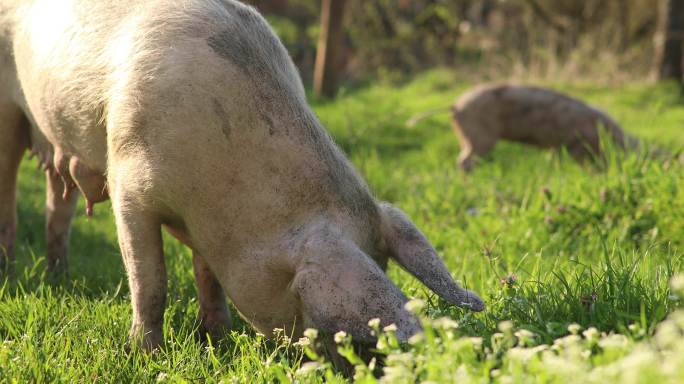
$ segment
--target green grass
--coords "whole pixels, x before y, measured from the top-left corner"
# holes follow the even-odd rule
[[[427,332],[410,346],[395,346],[390,332],[378,349],[387,356],[386,382],[438,381],[552,382],[617,380],[622,376],[676,381],[684,378],[681,361],[682,351],[684,322],[679,314],[663,323],[679,304],[679,296],[669,288],[670,279],[683,270],[684,220],[684,171],[679,163],[656,161],[612,151],[606,171],[578,165],[565,154],[502,142],[467,178],[456,169],[458,144],[449,127],[448,116],[434,116],[410,130],[402,125],[412,114],[446,105],[472,85],[447,71],[432,71],[399,86],[377,85],[344,93],[335,101],[315,104],[318,115],[366,179],[377,196],[401,207],[427,235],[457,279],[484,296],[489,308],[478,315],[449,306],[394,264],[387,273],[405,293],[426,303],[421,313]],[[194,336],[198,308],[189,251],[167,237],[165,243],[169,280],[164,349],[150,356],[127,347],[127,332],[130,321],[130,301],[110,207],[101,203],[90,220],[80,208],[72,234],[69,282],[56,285],[43,284],[45,247],[43,225],[44,183],[34,161],[25,161],[21,168],[17,278],[0,289],[0,382],[118,382],[189,381],[263,382],[343,380],[309,349],[290,345],[287,339],[266,341],[237,317],[233,337],[209,347],[198,342]],[[632,84],[620,87],[599,87],[589,84],[545,84],[583,98],[611,113],[630,132],[648,142],[675,151],[684,146],[684,100],[675,85]],[[585,337],[567,334],[572,322],[584,328],[596,327]],[[373,382],[369,368],[359,363],[357,379]],[[442,317],[454,319],[459,326],[450,326]],[[306,353],[313,361],[301,366]]]

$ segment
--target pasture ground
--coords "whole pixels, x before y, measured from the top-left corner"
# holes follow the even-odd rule
[[[337,100],[314,104],[315,111],[381,200],[389,200],[407,212],[434,245],[455,277],[464,285],[482,294],[489,308],[477,315],[447,305],[394,264],[389,269],[390,278],[414,299],[426,326],[426,336],[414,339],[409,346],[396,346],[389,330],[378,346],[381,355],[388,355],[383,380],[390,382],[610,382],[619,380],[677,382],[684,381],[684,315],[677,311],[684,283],[674,277],[683,270],[684,222],[684,168],[676,161],[657,161],[634,155],[623,156],[609,148],[609,164],[604,171],[574,163],[566,154],[502,142],[467,178],[456,167],[458,145],[445,115],[429,118],[410,131],[403,123],[415,113],[447,105],[471,85],[447,71],[432,71],[399,86],[374,85],[342,94]],[[235,331],[229,339],[201,345],[195,338],[197,304],[189,251],[167,236],[165,241],[169,288],[165,321],[165,348],[150,356],[127,347],[127,333],[130,322],[130,301],[110,206],[101,203],[90,220],[85,217],[82,201],[72,234],[69,281],[53,284],[44,283],[44,181],[34,161],[25,160],[21,168],[16,279],[0,286],[0,382],[204,382],[343,381],[301,341],[266,341],[234,314]],[[612,114],[630,132],[644,140],[675,151],[684,146],[684,97],[675,85],[633,84],[607,87],[588,84],[545,84],[582,98]],[[372,368],[359,364],[356,380],[373,383]]]

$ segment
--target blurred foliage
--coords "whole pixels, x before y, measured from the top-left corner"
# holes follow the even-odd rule
[[[452,66],[468,71],[487,72],[501,76],[525,73],[540,76],[591,74],[613,78],[619,76],[632,78],[646,76],[652,64],[653,40],[657,23],[657,0],[349,0],[345,16],[344,69],[348,79],[356,80],[371,76],[385,75],[391,78],[436,66]],[[264,12],[291,52],[305,80],[310,80],[314,60],[320,8],[320,0],[251,0],[252,4]]]

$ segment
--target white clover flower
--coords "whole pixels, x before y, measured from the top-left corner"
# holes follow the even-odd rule
[[[582,329],[582,326],[576,323],[573,323],[567,326],[569,327],[567,328],[570,333],[574,335],[578,334]]]
[[[298,341],[294,343],[294,345],[304,347],[311,345],[311,340],[307,337],[303,337],[298,339]]]
[[[580,360],[570,359],[550,353],[545,353],[542,360],[546,372],[554,372],[554,376],[559,377],[572,378],[572,382],[586,382],[585,378],[588,367]]]
[[[318,332],[317,330],[312,328],[309,328],[304,331],[303,335],[311,340],[315,340],[318,336]]]
[[[402,365],[396,366],[385,366],[383,369],[384,376],[380,379],[379,383],[386,383],[409,382],[414,382],[413,375],[410,369]]]
[[[635,349],[620,361],[624,372],[631,372],[636,375],[646,367],[658,366],[659,358],[654,351],[642,346],[635,348]]]
[[[679,274],[675,276],[670,280],[670,286],[672,290],[673,291],[677,293],[684,293],[684,274]]]
[[[505,337],[503,333],[498,332],[493,334],[492,333],[491,339],[493,344],[497,344],[501,342],[504,338]]]
[[[674,322],[668,319],[659,324],[656,331],[655,336],[656,343],[662,348],[669,347],[679,342],[680,329]]]
[[[387,333],[388,332],[396,332],[397,330],[397,326],[395,324],[391,324],[386,326],[383,328],[383,331]]]
[[[385,338],[383,337],[379,338],[376,344],[376,348],[379,350],[383,350],[387,348],[388,346],[388,345]]]
[[[519,344],[524,345],[528,345],[536,338],[536,334],[528,330],[525,329],[521,329],[517,331],[514,334],[518,340]]]
[[[412,336],[408,339],[408,343],[411,345],[417,345],[421,343],[425,340],[424,334],[420,333],[418,333]]]
[[[407,366],[412,366],[415,360],[415,356],[410,352],[401,353],[391,354],[387,357],[387,361],[388,365],[397,365],[397,363]]]
[[[454,329],[458,328],[459,327],[459,323],[450,318],[446,317],[440,317],[433,322],[433,325],[437,328],[445,330]]]
[[[371,371],[373,371],[375,368],[377,364],[377,361],[375,357],[373,357],[368,364],[368,369]]]
[[[677,311],[673,313],[668,317],[669,322],[670,320],[681,328],[684,328],[684,311]]]
[[[414,314],[418,314],[419,313],[426,307],[426,303],[422,300],[418,299],[413,299],[409,301],[404,306],[406,310]]]
[[[531,352],[532,351],[536,354],[541,353],[545,351],[549,350],[549,346],[544,344],[531,348]]]
[[[599,346],[603,348],[609,348],[622,349],[626,348],[629,344],[629,340],[626,336],[619,334],[611,334],[599,340]]]
[[[498,324],[498,328],[501,332],[506,333],[512,331],[513,327],[513,322],[508,320],[504,321],[503,321]]]
[[[515,336],[521,338],[535,338],[536,336],[536,334],[528,330],[524,329],[520,329],[514,333]]]
[[[323,368],[323,367],[319,362],[311,361],[312,362],[307,362],[301,365],[301,367],[294,373],[298,376],[305,376],[310,374],[318,370]]]
[[[470,337],[469,339],[473,346],[473,348],[478,349],[478,350],[482,348],[483,344],[483,338],[481,337]]]
[[[515,347],[510,349],[506,352],[506,356],[510,359],[524,363],[526,363],[535,356],[535,352],[530,349],[518,347]]]
[[[598,340],[600,336],[600,332],[594,327],[589,328],[583,332],[584,337],[588,340]]]
[[[374,329],[378,329],[380,326],[380,319],[378,318],[373,318],[368,321],[368,326]]]
[[[579,335],[573,334],[554,340],[554,345],[556,345],[562,347],[567,347],[578,344],[582,341],[582,339]]]
[[[338,331],[334,336],[334,341],[339,344],[345,341],[347,334],[345,331]]]

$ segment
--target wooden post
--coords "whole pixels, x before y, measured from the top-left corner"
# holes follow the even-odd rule
[[[656,55],[657,61],[655,70],[657,74],[657,78],[661,80],[671,79],[682,81],[684,73],[684,0],[662,0],[660,12],[658,29],[656,40]]]
[[[343,32],[343,19],[346,0],[322,0],[320,27],[320,32],[317,49],[314,73],[314,93],[317,98],[334,96],[337,89],[337,85],[341,47]]]
[[[630,42],[631,38],[630,19],[630,0],[621,0],[616,4],[618,9],[617,9],[619,24],[619,34],[620,32],[619,41],[619,51],[624,52],[628,49]]]

